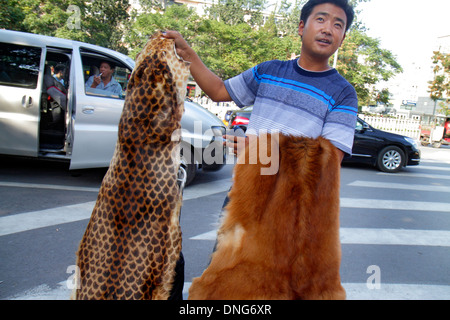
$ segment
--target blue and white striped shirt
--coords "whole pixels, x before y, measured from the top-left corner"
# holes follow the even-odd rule
[[[278,131],[285,134],[315,138],[321,136],[329,140],[338,148],[347,154],[351,154],[358,106],[356,92],[351,84],[346,81],[335,69],[322,72],[313,72],[305,70],[299,67],[296,59],[288,61],[275,60],[262,63],[246,71],[235,77],[225,81],[225,85],[233,101],[240,107],[254,105],[247,132],[256,134],[261,131]]]

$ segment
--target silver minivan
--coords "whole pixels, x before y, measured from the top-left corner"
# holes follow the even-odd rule
[[[81,42],[15,31],[0,30],[0,154],[58,159],[70,161],[70,169],[77,169],[109,166],[117,139],[118,125],[124,103],[127,83],[134,66],[134,61],[123,54],[101,47]],[[182,120],[182,163],[188,174],[187,183],[193,180],[197,168],[201,167],[205,170],[218,170],[223,166],[225,157],[221,139],[226,127],[217,117],[199,105],[186,101],[184,114]],[[99,75],[99,65],[106,61],[114,70],[113,77],[120,85],[121,90],[110,91],[102,90],[90,90],[86,84],[93,75]]]

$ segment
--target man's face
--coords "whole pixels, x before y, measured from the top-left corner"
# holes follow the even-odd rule
[[[302,38],[302,54],[308,54],[321,59],[328,59],[341,45],[345,37],[345,30],[347,19],[344,10],[330,3],[327,3],[315,6],[307,20],[306,25],[304,21],[300,21],[298,33]]]
[[[111,69],[109,64],[104,62],[103,63],[101,63],[99,70],[101,74],[102,72],[102,78],[109,78],[112,74],[114,69]]]

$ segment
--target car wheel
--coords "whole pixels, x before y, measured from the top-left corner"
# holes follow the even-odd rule
[[[382,171],[390,173],[394,173],[400,171],[403,166],[404,166],[405,158],[404,152],[399,148],[395,146],[387,146],[381,151],[378,156],[377,167]]]
[[[186,176],[185,181],[185,186],[189,185],[193,180],[195,178],[196,172],[196,166],[194,162],[194,156],[190,148],[183,148],[182,146],[181,151],[181,163],[180,165],[185,171]]]

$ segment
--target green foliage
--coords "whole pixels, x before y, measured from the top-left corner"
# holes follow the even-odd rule
[[[432,59],[434,66],[433,70],[434,72],[434,80],[429,82],[430,96],[434,101],[439,101],[439,105],[441,109],[438,112],[447,116],[450,116],[450,111],[449,107],[450,103],[450,53],[443,53],[439,51],[435,51]]]
[[[169,0],[140,0],[141,7],[139,11],[130,10],[129,0],[97,0],[93,1],[75,0],[0,0],[3,8],[0,20],[0,28],[24,31],[77,40],[104,46],[128,54],[133,58],[142,48],[151,34],[158,30],[178,30],[197,52],[207,66],[223,79],[232,77],[261,62],[274,59],[286,60],[299,55],[301,48],[301,40],[298,34],[298,26],[301,8],[307,0],[283,0],[276,6],[271,7],[271,14],[263,19],[262,11],[268,4],[268,0],[215,0],[205,16],[199,17],[192,8],[179,4],[168,5]],[[371,101],[389,101],[389,89],[378,91],[373,89],[375,84],[382,80],[387,80],[402,70],[389,50],[381,49],[379,40],[366,36],[364,24],[356,19],[338,53],[337,69],[356,89],[360,105],[367,104]],[[369,0],[351,0],[356,9],[358,4]],[[439,86],[443,81],[437,75],[435,86]]]
[[[386,81],[392,77],[397,73],[402,72],[402,68],[396,61],[392,53],[388,50],[379,48],[379,40],[370,37],[358,28],[352,28],[348,33],[344,42],[338,52],[338,60],[337,69],[355,88],[358,95],[359,105],[368,105],[373,101],[377,101],[387,103],[389,99],[389,94],[388,89],[382,90],[382,95],[377,91],[373,89],[374,85],[382,80]]]

